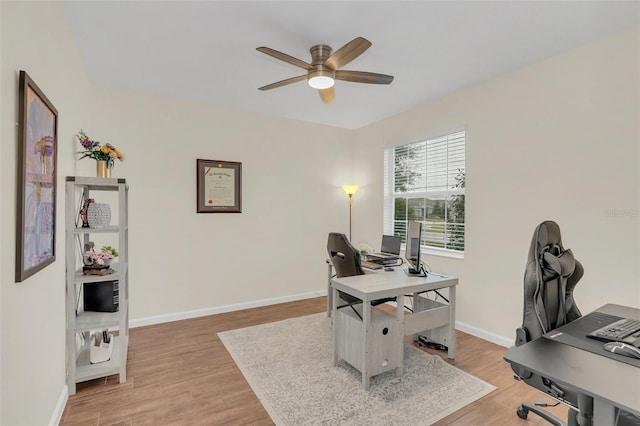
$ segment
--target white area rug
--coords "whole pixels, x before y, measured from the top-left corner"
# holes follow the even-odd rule
[[[438,356],[430,355],[406,344],[404,351],[404,375],[398,378],[391,372],[372,377],[369,393],[361,389],[361,374],[346,363],[333,367],[331,320],[323,313],[302,317],[219,333],[220,338],[276,425],[389,425],[398,424],[429,425],[491,392],[495,387],[448,364]]]

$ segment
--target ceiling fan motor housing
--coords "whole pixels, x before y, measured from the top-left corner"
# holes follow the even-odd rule
[[[332,53],[332,50],[330,46],[320,44],[312,47],[310,50],[312,58],[311,64],[314,68],[308,71],[307,78],[313,88],[316,84],[311,83],[312,79],[322,78],[334,80],[335,76],[334,70],[327,67],[323,64]],[[332,87],[332,83],[326,87]]]

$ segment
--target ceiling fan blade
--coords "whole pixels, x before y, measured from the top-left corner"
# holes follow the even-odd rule
[[[272,89],[280,87],[294,83],[300,81],[305,80],[307,79],[307,75],[303,75],[299,76],[287,79],[258,88],[263,91]]]
[[[323,65],[333,70],[337,70],[350,62],[359,56],[371,46],[371,42],[361,37],[358,37],[349,42],[333,53],[330,57],[326,59]]]
[[[311,65],[301,60],[286,54],[267,47],[257,47],[256,50],[283,61],[307,70],[314,68]]]
[[[335,98],[335,94],[334,89],[333,87],[329,87],[331,88],[317,90],[319,93],[321,98],[324,103],[329,103],[333,102]]]
[[[354,82],[358,83],[381,84],[389,84],[393,81],[394,77],[390,75],[358,71],[340,70],[335,71],[335,79],[340,80]]]

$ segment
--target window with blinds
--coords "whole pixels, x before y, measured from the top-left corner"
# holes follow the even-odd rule
[[[385,176],[384,195],[384,232],[400,236],[405,241],[407,222],[411,220],[423,222],[421,241],[423,247],[439,251],[459,253],[464,253],[465,229],[464,213],[465,199],[465,130],[453,133],[404,145],[385,149],[384,157],[384,172]]]

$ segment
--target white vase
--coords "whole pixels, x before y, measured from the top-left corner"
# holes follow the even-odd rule
[[[109,204],[103,203],[94,203],[89,204],[87,211],[87,221],[89,225],[89,228],[95,228],[93,229],[109,227],[111,218],[111,213]]]

